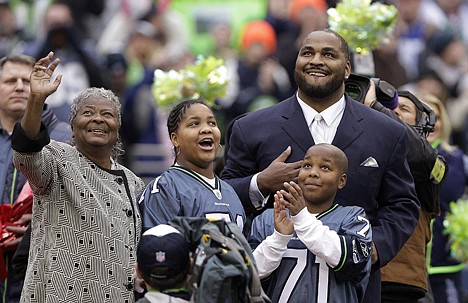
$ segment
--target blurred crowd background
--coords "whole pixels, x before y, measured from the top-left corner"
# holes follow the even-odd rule
[[[127,151],[122,160],[146,180],[150,180],[173,163],[166,132],[166,114],[156,107],[151,89],[155,70],[177,70],[194,61],[199,55],[223,58],[229,74],[229,85],[226,95],[218,100],[217,117],[224,135],[230,121],[239,115],[276,103],[294,93],[296,89],[293,77],[294,64],[300,41],[312,30],[327,27],[327,8],[335,7],[338,1],[328,0],[85,0],[79,1],[25,0],[0,0],[0,57],[10,53],[24,53],[39,59],[51,50],[62,60],[57,73],[63,74],[63,83],[57,92],[47,101],[61,120],[68,121],[69,106],[77,93],[90,86],[111,88],[121,99],[124,115],[121,135]],[[468,29],[468,3],[464,0],[389,0],[385,2],[398,8],[398,19],[392,35],[371,56],[373,76],[385,80],[398,88],[425,90],[435,95],[446,105],[453,128],[451,142],[468,152],[468,67],[467,63]]]
[[[21,53],[40,58],[52,51],[62,60],[55,73],[64,75],[61,86],[47,101],[59,119],[68,122],[71,102],[76,95],[88,87],[104,87],[113,90],[120,98],[123,108],[121,135],[125,150],[122,162],[148,183],[174,163],[166,125],[167,113],[157,108],[152,91],[155,70],[178,70],[195,61],[199,55],[223,58],[228,71],[229,83],[226,96],[217,100],[216,114],[223,136],[221,142],[226,147],[225,137],[231,121],[240,115],[274,104],[295,93],[294,66],[300,43],[309,32],[328,26],[327,8],[336,7],[338,0],[80,0],[0,0],[0,57],[13,53]],[[398,17],[393,33],[363,62],[354,62],[353,71],[359,74],[362,69],[370,76],[382,79],[401,89],[431,93],[445,105],[452,128],[448,141],[468,154],[468,0],[387,0],[382,2],[398,8]],[[223,164],[222,151],[216,166],[219,172]]]

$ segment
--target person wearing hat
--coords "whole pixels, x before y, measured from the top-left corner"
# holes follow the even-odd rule
[[[187,277],[190,271],[191,266],[189,246],[182,234],[172,226],[164,224],[160,224],[144,232],[137,248],[137,258],[136,269],[137,277],[143,280],[148,292],[136,303],[156,303],[173,302],[177,303],[190,302],[191,295],[187,287]]]
[[[236,72],[231,82],[238,84],[238,88],[234,101],[231,106],[225,109],[226,119],[226,125],[236,117],[247,112],[252,108],[258,107],[258,103],[262,103],[267,97],[270,101],[268,105],[275,104],[289,95],[292,91],[292,86],[285,67],[280,64],[274,56],[277,46],[277,38],[274,28],[267,22],[263,20],[254,20],[245,24],[242,30],[240,40],[240,57],[236,64]]]
[[[409,91],[398,91],[395,100],[379,102],[376,98],[374,86],[371,80],[371,85],[364,101],[368,106],[400,121],[406,126],[409,139],[409,151],[407,155],[407,160],[414,179],[416,192],[421,205],[418,223],[413,233],[395,257],[385,266],[381,270],[381,303],[388,303],[396,302],[403,303],[415,303],[428,294],[429,288],[426,267],[426,246],[431,238],[431,220],[439,215],[440,211],[439,194],[441,185],[445,175],[446,165],[445,160],[439,156],[437,151],[432,147],[427,139],[428,134],[434,131],[435,116],[431,109]],[[435,176],[437,171],[442,173]]]

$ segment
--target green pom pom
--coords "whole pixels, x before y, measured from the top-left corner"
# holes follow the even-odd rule
[[[392,32],[396,21],[398,11],[396,7],[375,2],[371,4],[371,0],[344,0],[337,4],[336,8],[331,8],[328,10],[329,24],[330,28],[340,34],[348,43],[351,49],[355,52],[364,55],[377,48],[381,42],[385,40],[386,35]]]
[[[227,70],[224,64],[224,60],[211,56],[207,58],[199,56],[194,64],[187,65],[185,68],[178,71],[172,70],[167,72],[157,69],[154,74],[154,81],[152,90],[157,106],[165,111],[169,112],[175,105],[187,99],[194,99],[203,98],[211,106],[215,106],[215,100],[226,95],[226,91],[228,84],[228,79]]]
[[[451,252],[453,257],[464,263],[468,261],[468,200],[459,200],[456,202],[450,202],[450,208],[446,215],[444,222],[444,234],[448,235],[450,243]]]

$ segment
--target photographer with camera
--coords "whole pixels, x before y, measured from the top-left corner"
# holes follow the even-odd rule
[[[393,260],[381,269],[381,282],[382,302],[414,303],[426,295],[428,288],[428,282],[426,269],[426,245],[431,239],[430,221],[440,214],[439,198],[439,191],[447,169],[445,161],[430,144],[427,139],[428,133],[433,132],[436,120],[435,115],[431,108],[422,102],[409,91],[397,91],[387,82],[377,79],[353,75],[346,84],[346,88],[358,99],[366,105],[387,115],[399,121],[406,126],[410,144],[407,160],[414,179],[417,196],[421,204],[420,215],[418,224],[411,236]],[[362,98],[364,89],[368,89],[363,100]]]

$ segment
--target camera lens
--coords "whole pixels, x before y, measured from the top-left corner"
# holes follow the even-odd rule
[[[355,100],[361,100],[361,98],[362,92],[360,87],[354,83],[346,83],[345,88],[346,93],[352,98]]]
[[[356,74],[351,73],[348,79],[345,80],[345,91],[349,97],[350,96],[353,99],[362,103],[363,103],[369,87],[370,82],[370,78],[365,76],[361,76]]]

